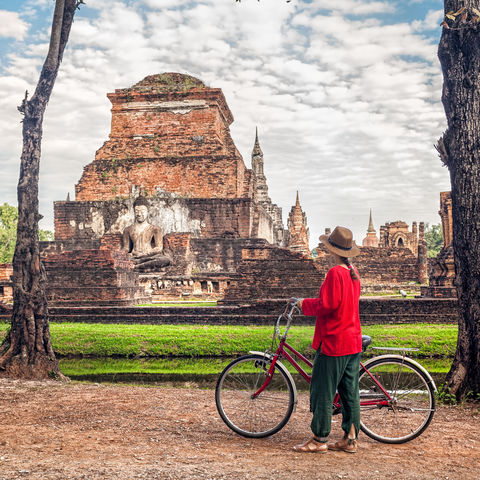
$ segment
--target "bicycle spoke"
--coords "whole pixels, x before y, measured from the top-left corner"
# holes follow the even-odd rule
[[[293,410],[293,388],[286,375],[276,368],[268,385],[264,385],[270,365],[265,359],[255,355],[251,355],[234,360],[222,373],[217,384],[216,395],[216,401],[218,410],[226,424],[238,433],[247,436],[267,436],[279,430],[288,420]],[[252,395],[263,387],[264,388],[257,397]]]
[[[416,366],[412,365],[406,359],[392,358],[383,358],[366,365],[369,371],[388,393],[390,397],[388,405],[366,406],[362,407],[361,425],[364,432],[378,440],[393,443],[400,443],[416,436],[428,425],[434,410],[434,401],[432,392],[423,375]],[[378,395],[378,387],[368,374],[361,372],[359,381],[361,402],[382,402],[382,395]]]

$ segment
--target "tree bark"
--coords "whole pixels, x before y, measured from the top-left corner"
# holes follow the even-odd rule
[[[2,376],[36,379],[62,377],[51,343],[49,327],[49,317],[45,289],[46,278],[39,251],[39,233],[38,222],[41,217],[38,212],[38,189],[43,119],[68,39],[76,8],[80,2],[76,0],[56,0],[49,51],[41,72],[34,94],[29,101],[27,92],[19,110],[24,115],[23,124],[23,147],[20,166],[20,175],[17,189],[18,211],[17,241],[13,261],[13,291],[14,301],[11,327],[0,349],[0,372]]]
[[[447,17],[446,22],[449,28],[444,26],[439,46],[438,54],[442,68],[444,80],[442,99],[446,115],[448,128],[440,140],[437,148],[444,163],[449,169],[451,184],[453,227],[453,240],[459,313],[459,327],[457,348],[453,364],[447,376],[446,385],[448,391],[460,399],[470,392],[478,394],[480,390],[480,22],[474,9],[478,8],[478,0],[445,0],[445,13],[457,12],[464,6],[464,11],[455,16],[455,20]]]

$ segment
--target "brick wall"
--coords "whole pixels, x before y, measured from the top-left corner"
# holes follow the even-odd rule
[[[177,232],[188,232],[197,237],[207,238],[228,236],[236,238],[245,238],[255,236],[272,241],[272,223],[262,207],[253,203],[253,199],[239,198],[224,199],[206,198],[180,198],[170,195],[161,195],[150,198],[149,223],[159,226],[164,233]],[[121,234],[128,225],[134,223],[133,198],[106,201],[76,202],[54,202],[55,224],[55,239],[59,241],[74,240],[82,242],[99,239],[106,234]],[[258,224],[262,225],[259,229]]]
[[[369,285],[373,284],[376,285],[394,284],[399,285],[411,282],[417,283],[419,279],[418,260],[416,256],[407,248],[371,247],[361,247],[361,254],[351,260],[360,273],[362,284]],[[318,256],[315,262],[328,265],[332,260],[327,250],[322,244],[317,247]]]
[[[273,325],[285,304],[278,301],[262,301],[253,305],[239,306],[225,306],[204,308],[174,307],[163,308],[155,307],[73,307],[65,308],[52,306],[49,310],[51,321],[59,322],[113,323],[136,324],[194,324],[217,325]],[[360,301],[360,316],[362,325],[385,324],[408,324],[423,323],[446,324],[458,324],[457,302],[453,300],[421,299],[361,299]],[[296,325],[314,325],[315,318],[300,316],[295,317],[292,335]],[[0,306],[0,321],[9,321],[11,317],[11,307]]]
[[[13,274],[13,269],[12,264],[8,263],[9,264],[0,264],[0,303],[9,303],[13,301],[13,287],[11,278]]]
[[[130,195],[133,188],[140,186],[147,195],[154,195],[161,190],[171,192],[184,197],[213,198],[232,198],[245,196],[243,189],[243,173],[239,159],[223,156],[211,156],[207,157],[195,154],[187,158],[172,157],[156,158],[151,155],[137,158],[125,157],[130,153],[124,153],[114,162],[110,159],[96,160],[85,167],[81,180],[76,186],[76,200],[82,201],[95,200],[109,200]],[[117,152],[122,150],[122,146],[118,146]]]
[[[129,305],[149,301],[144,289],[139,284],[138,273],[133,270],[133,265],[128,254],[122,251],[99,250],[79,250],[56,253],[49,253],[43,260],[47,275],[47,300],[52,304],[87,305],[93,304],[102,305]]]
[[[300,253],[284,248],[280,248],[267,245],[262,247],[253,246],[244,248],[242,252],[242,260],[237,270],[240,277],[232,282],[226,292],[224,300],[225,304],[237,304],[253,302],[259,299],[287,299],[291,297],[312,297],[318,295],[318,290],[324,278],[327,268],[315,263]]]
[[[185,89],[185,75],[167,74],[163,76],[151,76],[150,86],[146,88],[142,82],[128,89],[119,90],[107,95],[112,103],[112,117],[110,138],[96,153],[95,161],[85,167],[82,177],[76,187],[76,200],[84,201],[113,199],[119,196],[129,196],[135,187],[141,187],[147,195],[153,195],[160,189],[187,197],[212,198],[240,198],[253,196],[253,180],[231,138],[229,128],[233,118],[221,90],[206,87],[197,78],[195,87]],[[166,79],[171,83],[167,90],[160,85]]]
[[[328,255],[324,246],[318,248],[318,258],[314,261],[299,253],[273,246],[250,246],[242,249],[242,260],[237,270],[240,277],[232,282],[226,292],[224,303],[231,304],[254,302],[260,299],[286,299],[290,297],[316,297],[320,286],[324,279],[327,271],[332,265],[333,258]],[[355,265],[360,273],[363,291],[369,291],[369,285],[388,287],[387,290],[397,291],[410,283],[414,283],[418,280],[417,258],[407,249],[396,249],[364,247],[361,254],[355,258]]]

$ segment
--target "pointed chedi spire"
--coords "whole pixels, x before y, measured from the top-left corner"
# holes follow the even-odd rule
[[[376,232],[373,225],[372,215],[372,211],[370,208],[370,212],[369,225],[367,231],[367,233],[376,233]]]
[[[258,127],[256,127],[256,133],[254,147],[252,152],[252,156],[262,155],[263,157],[263,153],[260,147],[258,136]]]
[[[296,205],[294,206],[299,207],[301,208],[299,198],[299,193],[297,189],[296,200]]]

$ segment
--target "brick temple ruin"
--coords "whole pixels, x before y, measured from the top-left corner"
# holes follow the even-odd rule
[[[0,264],[0,303],[11,303],[13,300],[13,286],[11,278],[13,274],[13,269],[11,264]]]
[[[328,250],[320,243],[316,248],[316,259],[306,259],[302,252],[289,249],[281,249],[273,245],[252,245],[243,249],[241,262],[238,268],[239,276],[232,281],[223,301],[226,304],[244,304],[257,300],[297,297],[314,297],[318,295],[318,290],[333,260]],[[391,238],[401,238],[394,235],[400,233],[408,244],[398,245],[386,243],[375,247],[360,247],[361,253],[353,260],[361,275],[362,293],[398,293],[400,289],[420,294],[420,284],[427,282],[427,249],[423,234],[423,222],[419,231],[415,231],[416,223],[412,224],[412,230],[418,234],[417,239],[405,226],[404,222],[394,222],[387,225],[385,239],[389,233]],[[331,229],[327,228],[324,234],[329,235]],[[412,252],[414,246],[418,247]],[[390,231],[388,226],[393,226]]]
[[[110,137],[96,153],[94,161],[84,167],[82,176],[75,187],[75,200],[54,202],[55,241],[44,245],[44,256],[49,282],[49,298],[52,303],[107,302],[122,304],[137,303],[152,295],[156,298],[222,297],[230,282],[238,276],[237,267],[241,261],[243,247],[270,245],[280,248],[288,247],[290,237],[296,243],[299,237],[283,227],[282,209],[270,201],[264,169],[263,154],[256,131],[252,157],[252,169],[247,168],[230,135],[229,126],[234,120],[221,89],[207,87],[197,78],[176,73],[149,76],[133,86],[107,95],[113,106]],[[134,263],[138,260],[124,245],[125,231],[136,223],[135,202],[141,196],[148,211],[146,220],[161,246],[150,247],[152,259],[161,251],[164,265],[156,265],[154,260],[142,263],[151,268],[142,268]]]
[[[93,161],[85,166],[81,177],[75,188],[75,200],[54,201],[55,242],[42,242],[43,257],[48,279],[48,298],[51,305],[132,305],[158,299],[214,298],[233,305],[294,296],[315,296],[329,266],[326,250],[320,244],[314,261],[309,250],[309,234],[306,215],[301,207],[298,195],[288,217],[287,228],[283,226],[282,211],[269,197],[262,150],[256,131],[251,160],[252,168],[247,168],[231,137],[229,127],[234,118],[220,89],[208,87],[197,78],[177,73],[167,73],[147,77],[130,88],[120,89],[107,95],[113,106],[110,137],[97,152]],[[411,232],[406,223],[400,221],[384,224],[377,239],[371,216],[361,255],[354,260],[361,273],[363,292],[397,292],[402,288],[411,291],[427,281],[427,262],[423,223],[413,223]]]
[[[443,239],[443,246],[436,258],[432,261],[429,272],[429,285],[421,287],[421,293],[423,297],[447,298],[456,298],[455,275],[454,253],[453,246],[453,228],[452,201],[450,192],[440,192],[440,207],[439,214],[441,218]]]

